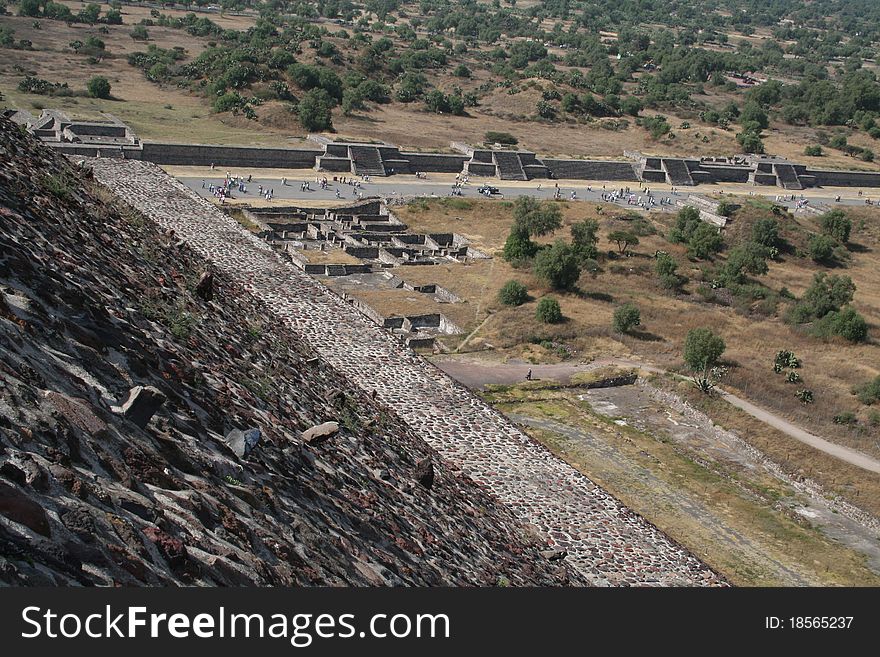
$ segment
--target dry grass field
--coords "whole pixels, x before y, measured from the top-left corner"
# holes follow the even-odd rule
[[[419,283],[437,282],[469,302],[470,322],[461,326],[468,333],[480,327],[462,350],[494,349],[501,357],[525,357],[548,362],[560,358],[556,350],[547,350],[533,343],[545,339],[568,345],[579,360],[602,356],[635,356],[669,369],[683,368],[681,349],[687,331],[705,325],[723,335],[727,345],[724,358],[730,369],[724,384],[746,397],[821,435],[875,456],[880,455],[880,428],[870,425],[870,409],[860,404],[849,390],[880,373],[880,230],[876,227],[880,212],[872,208],[853,210],[854,226],[849,265],[831,270],[790,252],[770,263],[770,272],[758,280],[777,293],[785,287],[797,296],[804,292],[816,271],[848,274],[856,284],[854,306],[871,324],[872,339],[866,343],[824,342],[786,324],[780,318],[788,304],[781,300],[775,310],[763,302],[723,304],[706,302],[696,291],[709,263],[689,261],[682,246],[670,244],[664,237],[674,220],[673,214],[653,213],[646,217],[658,234],[641,237],[632,257],[605,260],[598,275],[582,274],[577,292],[550,292],[526,269],[516,269],[498,256],[490,262],[401,269],[402,278]],[[505,202],[437,200],[415,203],[397,212],[413,231],[458,231],[480,248],[496,255],[503,245],[512,220],[510,204]],[[595,203],[561,203],[565,227],[544,241],[569,237],[569,224],[590,217],[600,220],[600,253],[617,248],[605,238],[609,231],[632,223],[622,218],[624,208],[605,205],[601,212]],[[672,253],[679,262],[679,273],[690,279],[680,294],[673,294],[658,285],[652,255],[658,248]],[[803,359],[802,386],[791,385],[772,371],[774,354],[781,349],[790,349]],[[628,301],[639,306],[643,325],[634,335],[620,336],[610,328],[614,308]],[[818,231],[817,218],[800,214],[782,219],[783,236],[795,249],[805,244],[808,233]],[[769,211],[745,201],[728,228],[727,243],[734,244],[747,233],[752,222]],[[550,293],[559,300],[567,321],[557,327],[539,323],[534,316],[536,299]],[[517,308],[504,307],[497,299],[497,291],[510,278],[525,282],[533,300]],[[860,421],[854,428],[833,423],[833,416],[848,411],[855,412]],[[816,402],[806,407],[795,398],[795,389],[801,386],[814,390]]]
[[[122,6],[124,24],[101,27],[42,20],[36,30],[30,17],[2,16],[0,22],[15,30],[15,38],[33,41],[34,51],[9,50],[0,65],[0,88],[8,105],[34,111],[46,106],[61,109],[76,117],[89,118],[108,111],[131,125],[144,140],[247,145],[299,146],[307,133],[284,102],[268,101],[256,108],[257,122],[227,113],[215,114],[210,107],[210,99],[182,90],[171,84],[158,85],[147,81],[141,71],[127,64],[126,56],[154,44],[162,48],[185,47],[188,62],[199,55],[211,41],[170,28],[149,26],[149,42],[134,41],[130,36],[131,26],[150,16],[148,7]],[[429,113],[420,102],[377,105],[345,116],[338,107],[333,111],[334,135],[361,140],[384,140],[417,150],[447,150],[451,140],[480,144],[488,130],[510,131],[520,139],[520,147],[548,156],[619,158],[625,148],[658,155],[725,156],[739,152],[735,126],[727,131],[700,121],[697,111],[677,111],[676,115],[650,110],[643,115],[665,115],[672,129],[669,134],[656,141],[630,117],[560,122],[538,121],[535,108],[543,90],[553,86],[547,80],[525,79],[510,87],[497,87],[482,95],[479,106],[468,108],[465,117]],[[793,159],[806,160],[817,167],[879,170],[880,164],[862,162],[827,147],[824,158],[804,158],[803,148],[816,143],[816,130],[775,123],[764,134],[768,152]],[[113,101],[79,97],[48,97],[18,92],[17,84],[26,73],[54,82],[67,82],[74,90],[81,91],[90,77],[103,74],[111,82]],[[473,59],[490,48],[482,43],[470,55],[450,57],[451,65],[465,63],[474,71],[470,79],[455,78],[449,71],[431,71],[430,84],[447,92],[457,85],[467,92],[497,83],[495,76]],[[94,65],[68,48],[68,42],[96,35],[106,42],[109,55]],[[255,24],[256,15],[236,16],[207,12],[199,13],[226,29],[246,30]],[[743,101],[741,96],[718,89],[693,97],[714,106]],[[872,140],[858,132],[850,141],[857,146],[872,147]],[[304,42],[299,61],[314,61],[314,50]],[[323,19],[320,23],[332,33],[343,28]],[[76,13],[87,3],[64,0]],[[759,46],[767,35],[758,34],[747,39]],[[162,9],[168,16],[181,16],[188,12]],[[355,53],[346,50],[344,57],[350,62]]]

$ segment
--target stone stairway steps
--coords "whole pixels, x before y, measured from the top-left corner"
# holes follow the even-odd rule
[[[528,180],[518,153],[503,151],[496,151],[493,155],[498,169],[498,175],[503,180]]]
[[[665,158],[662,161],[662,167],[667,175],[667,182],[672,185],[681,186],[693,186],[695,183],[685,162],[679,159]]]
[[[354,167],[354,173],[358,175],[381,176],[385,176],[386,172],[380,151],[377,147],[365,146],[349,146],[349,156],[353,163]]]

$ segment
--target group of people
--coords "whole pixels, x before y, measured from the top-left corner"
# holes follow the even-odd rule
[[[242,176],[232,175],[227,171],[222,184],[211,184],[202,179],[201,184],[202,189],[206,189],[223,203],[229,198],[233,198],[232,193],[233,188],[244,195],[248,192],[247,186],[252,180],[252,175],[248,175],[246,179]],[[258,186],[259,195],[263,197],[267,200],[271,200],[274,196],[274,189],[264,188],[262,184]],[[210,168],[214,169],[213,163]]]

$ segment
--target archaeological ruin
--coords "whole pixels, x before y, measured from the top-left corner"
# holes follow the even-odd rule
[[[38,118],[25,111],[13,110],[7,113],[10,119],[23,126],[47,144],[68,155],[142,160],[162,165],[175,165],[304,169],[378,177],[421,172],[458,173],[509,180],[553,179],[661,183],[682,187],[711,183],[750,183],[757,186],[774,186],[790,191],[816,187],[880,187],[880,172],[821,169],[771,156],[757,155],[691,158],[661,157],[626,151],[622,160],[558,159],[542,157],[530,151],[507,149],[494,144],[479,148],[453,141],[447,153],[410,152],[384,142],[371,143],[334,141],[322,135],[309,135],[314,148],[300,149],[141,142],[129,126],[109,115],[104,122],[72,120],[60,111],[44,110]]]

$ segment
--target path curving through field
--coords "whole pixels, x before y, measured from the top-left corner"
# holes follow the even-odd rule
[[[667,373],[664,369],[638,361],[615,358],[598,359],[590,363],[566,363],[541,365],[518,362],[487,364],[472,359],[466,360],[444,358],[435,360],[435,364],[450,376],[469,388],[478,389],[490,384],[512,384],[524,381],[527,373],[531,369],[533,380],[551,380],[569,384],[574,374],[609,366],[636,368],[653,373]],[[725,400],[762,422],[805,444],[852,465],[871,472],[880,473],[880,461],[859,451],[834,443],[803,429],[774,413],[723,389],[715,388]]]

